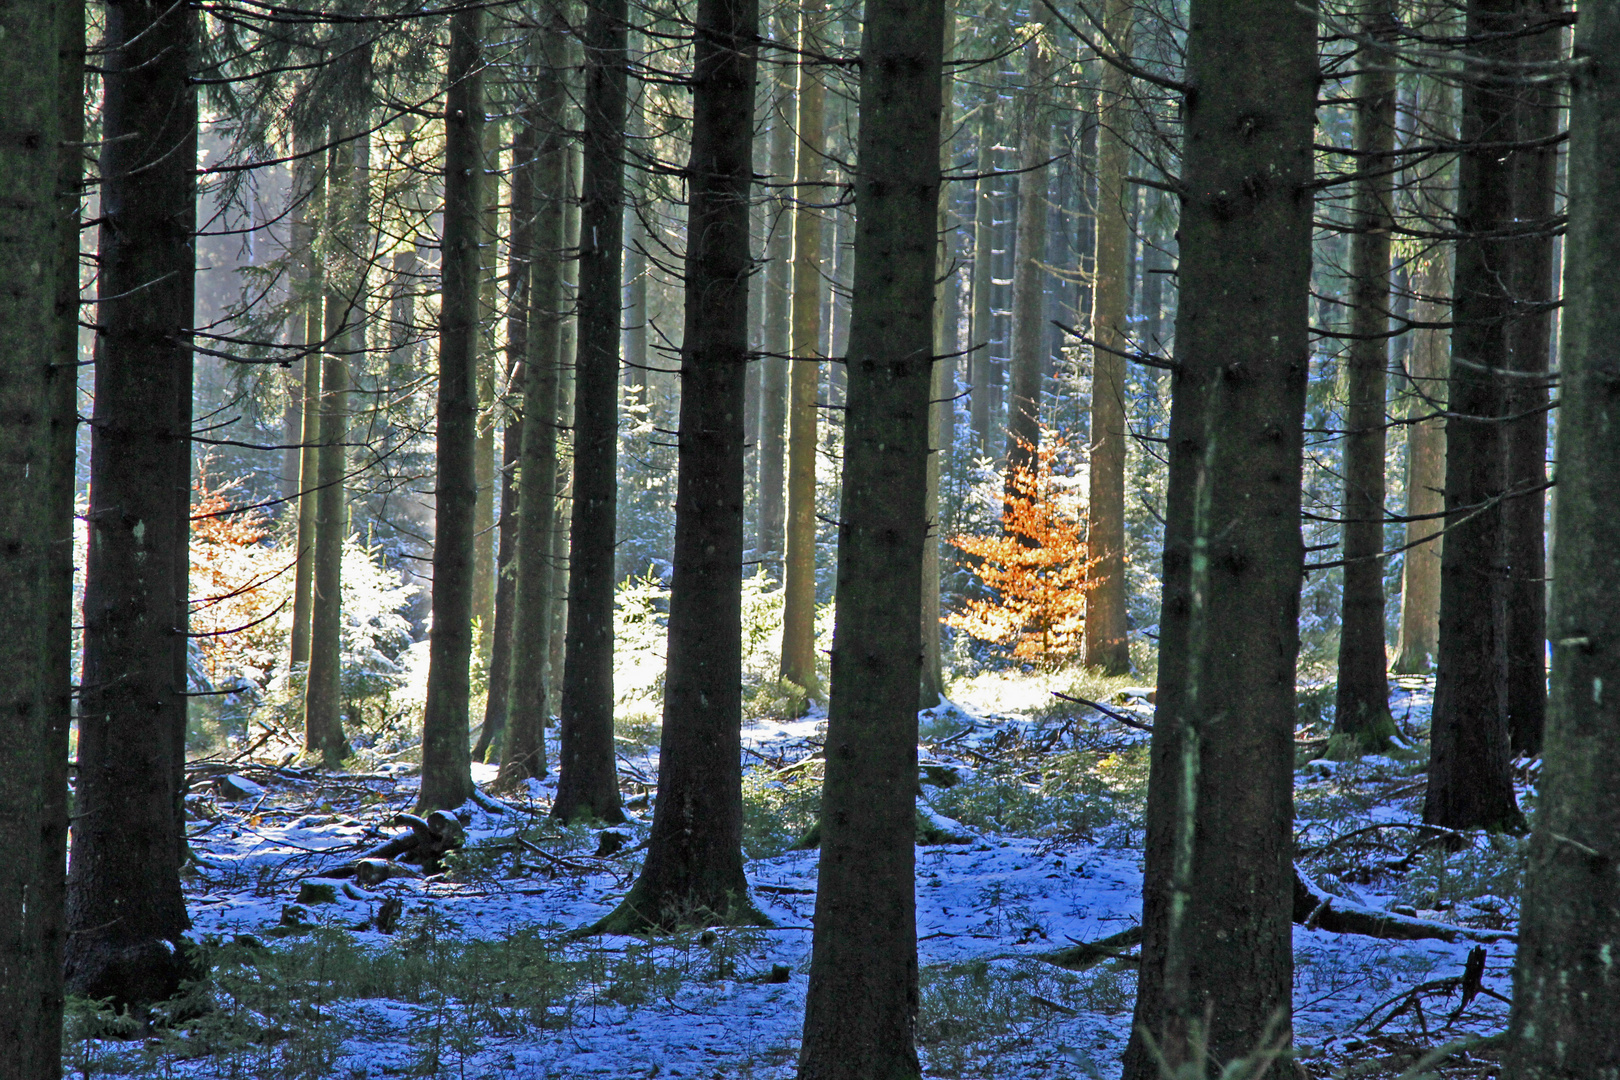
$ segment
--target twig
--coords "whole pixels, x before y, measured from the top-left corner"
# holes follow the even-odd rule
[[[1137,719],[1116,711],[1102,704],[1079,697],[1053,691],[1053,696],[1063,700],[1083,705],[1092,708],[1117,721],[1129,727],[1149,733],[1153,732],[1153,726]]]

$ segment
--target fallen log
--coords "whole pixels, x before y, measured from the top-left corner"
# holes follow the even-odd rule
[[[1517,936],[1511,932],[1479,930],[1401,915],[1385,910],[1358,905],[1328,893],[1296,867],[1294,871],[1293,921],[1309,928],[1338,933],[1349,933],[1384,939],[1401,940],[1437,939],[1452,942],[1462,939],[1482,942],[1517,941]]]

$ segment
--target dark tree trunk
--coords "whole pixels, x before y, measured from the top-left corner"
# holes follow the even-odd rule
[[[1391,670],[1399,674],[1429,674],[1437,651],[1440,578],[1445,457],[1445,427],[1442,419],[1430,419],[1408,426],[1406,529],[1402,584],[1400,644]],[[1417,329],[1414,335],[1407,366],[1412,395],[1408,408],[1408,416],[1426,416],[1444,408],[1448,373],[1447,336],[1441,329]],[[1414,321],[1420,322],[1449,322],[1450,304],[1444,299],[1451,289],[1451,247],[1441,245],[1429,255],[1415,281]]]
[[[1040,439],[1040,388],[1047,341],[1044,288],[1048,208],[1049,170],[1045,165],[1050,141],[1050,120],[1046,105],[1052,44],[1041,34],[1025,46],[1026,59],[1025,84],[1022,95],[1020,182],[1017,209],[1017,259],[1014,270],[1009,410],[1005,458],[1005,491],[1016,492],[1015,476],[1020,470],[1033,471]]]
[[[1522,146],[1511,154],[1515,228],[1524,232],[1516,241],[1510,287],[1516,305],[1508,343],[1512,369],[1526,376],[1505,378],[1504,411],[1511,419],[1506,428],[1508,483],[1513,494],[1504,505],[1507,565],[1506,703],[1511,749],[1517,756],[1540,753],[1547,704],[1545,535],[1549,390],[1547,380],[1553,314],[1548,304],[1555,299],[1554,277],[1555,193],[1560,95],[1557,86],[1541,83],[1516,88],[1516,137]],[[1561,23],[1550,19],[1565,7],[1557,0],[1519,0],[1520,18],[1525,29],[1542,28],[1519,41],[1519,57],[1522,62],[1547,64],[1560,58]]]
[[[786,509],[786,449],[785,428],[787,423],[791,333],[793,233],[793,188],[778,188],[767,203],[769,234],[766,252],[767,266],[764,278],[764,325],[759,432],[758,557],[774,578],[781,579]],[[792,125],[793,86],[781,73],[791,69],[777,68],[772,78],[772,124],[769,145],[769,174],[776,185],[788,185],[793,181],[795,136]],[[792,18],[784,13],[776,19],[775,35],[780,42],[793,40]]]
[[[61,351],[63,317],[77,316],[76,302],[61,310],[64,277],[77,284],[77,172],[70,179],[74,215],[65,221],[54,187],[39,180],[62,175],[65,112],[58,97],[71,88],[76,104],[83,96],[59,65],[79,72],[63,42],[55,4],[10,6],[0,17],[8,48],[0,65],[0,95],[6,151],[0,162],[0,258],[8,269],[8,287],[0,297],[0,322],[7,330],[0,351],[0,470],[6,493],[0,504],[0,613],[9,629],[0,644],[5,722],[0,725],[0,826],[16,839],[0,869],[0,1044],[8,1049],[4,1074],[26,1080],[60,1074],[61,1006],[61,856],[45,842],[65,824],[65,803],[52,789],[65,778],[55,742],[67,686],[56,652],[68,656],[70,641],[61,640],[59,573],[64,533],[71,543],[71,502],[63,515],[60,497],[60,386],[78,370]],[[75,246],[67,252],[63,233],[72,233]]]
[[[743,425],[744,379],[748,361],[749,210],[758,0],[699,0],[694,29],[693,119],[687,180],[689,193],[676,522],[658,792],[646,861],[628,896],[597,928],[617,933],[707,924],[764,921],[748,900],[742,853],[741,742],[741,627],[744,467]]]
[[[90,548],[86,570],[85,623],[76,809],[68,900],[67,986],[73,993],[141,1007],[171,996],[191,972],[180,935],[189,926],[178,874],[183,842],[177,810],[184,762],[186,624],[190,478],[191,327],[193,315],[197,100],[189,80],[197,30],[193,11],[116,1],[106,6],[101,200],[99,333],[91,463]]]
[[[514,572],[513,659],[508,697],[508,732],[499,783],[504,789],[547,772],[544,730],[556,684],[548,669],[553,627],[553,590],[556,577],[552,549],[556,511],[559,356],[564,219],[563,180],[568,147],[565,132],[563,71],[567,29],[557,20],[545,30],[536,81],[535,125],[544,132],[526,168],[532,176],[514,177],[514,215],[521,204],[535,213],[531,235],[512,234],[522,240],[530,263],[528,355],[525,362],[523,446],[518,478],[520,488]]]
[[[617,415],[620,329],[624,129],[627,75],[627,0],[590,0],[583,37],[585,56],[584,141],[577,302],[573,489],[565,668],[562,683],[558,790],[551,814],[566,821],[589,816],[606,821],[621,821],[613,736],[613,629],[616,508]]]
[[[526,408],[505,423],[502,436],[501,492],[496,570],[495,611],[484,720],[472,752],[473,760],[496,764],[502,763],[501,741],[507,725],[513,644],[515,561],[519,510],[516,477],[523,437]],[[531,116],[524,118],[514,136],[510,187],[511,193],[508,270],[506,290],[507,312],[506,369],[510,388],[524,387],[527,400],[525,359],[529,350],[531,269],[535,223],[535,131]]]
[[[1620,1075],[1620,1044],[1613,1019],[1620,1014],[1620,982],[1614,978],[1613,944],[1620,935],[1620,883],[1613,864],[1620,845],[1620,720],[1613,702],[1620,675],[1620,535],[1614,527],[1620,512],[1620,427],[1614,423],[1614,388],[1620,384],[1620,283],[1612,264],[1620,238],[1620,5],[1604,2],[1581,5],[1574,55],[1586,58],[1572,78],[1568,167],[1570,215],[1565,270],[1552,611],[1553,666],[1539,802],[1530,843],[1504,1075],[1519,1080],[1579,1080]]]
[[[914,1038],[919,996],[914,897],[917,695],[920,670],[919,611],[923,549],[928,529],[925,506],[932,357],[944,13],[942,0],[873,0],[867,6],[861,49],[860,133],[857,153],[855,267],[848,362],[849,387],[838,562],[838,606],[835,626],[819,872],[811,967],[799,1072],[800,1080],[862,1080],[920,1076]]]
[[[302,397],[297,514],[295,536],[296,553],[294,598],[289,657],[290,666],[309,663],[319,480],[321,343],[324,337],[323,308],[324,270],[313,251],[315,228],[325,215],[325,153],[312,153],[317,140],[310,135],[311,127],[323,134],[326,126],[295,116],[295,153],[300,154],[293,171],[292,275],[294,332],[300,336],[304,353],[300,383]]]
[[[1463,86],[1457,244],[1445,488],[1446,534],[1442,558],[1438,659],[1424,821],[1449,828],[1516,827],[1522,820],[1513,792],[1506,708],[1506,661],[1508,573],[1502,498],[1507,482],[1503,371],[1509,367],[1512,256],[1513,172],[1507,155],[1494,145],[1514,138],[1513,78],[1488,72]],[[1467,12],[1467,36],[1481,40],[1480,54],[1514,61],[1516,48],[1511,32],[1517,0],[1472,0]]]
[[[1182,1068],[1203,1030],[1214,1062],[1255,1052],[1267,1034],[1285,1047],[1290,1040],[1294,689],[1302,550],[1300,530],[1302,429],[1307,379],[1313,117],[1318,74],[1315,17],[1288,0],[1193,0],[1187,46],[1178,314],[1172,408],[1157,709],[1152,742],[1143,913],[1144,939],[1135,1021],[1122,1075],[1131,1080],[1162,1076],[1142,1033],[1152,1033],[1172,1070]]]
[[[1098,104],[1096,233],[1091,324],[1093,367],[1091,400],[1089,496],[1087,529],[1088,557],[1096,561],[1090,573],[1090,588],[1086,596],[1085,654],[1087,666],[1112,676],[1130,671],[1124,511],[1124,481],[1126,454],[1125,361],[1122,355],[1127,342],[1126,280],[1129,275],[1125,176],[1129,147],[1126,140],[1128,77],[1111,65],[1104,68]],[[1128,0],[1110,0],[1107,22],[1111,38],[1128,50],[1133,36],[1134,11]]]
[[[786,494],[786,548],[781,675],[814,697],[821,697],[815,652],[816,486],[817,425],[816,400],[820,365],[815,358],[820,350],[823,220],[820,212],[806,205],[824,201],[826,166],[823,154],[826,127],[824,115],[825,87],[818,72],[810,65],[799,67],[798,134],[795,197],[799,204],[793,216],[792,317],[791,321]],[[825,7],[822,0],[804,0],[801,10],[800,48],[818,48]]]
[[[992,81],[979,108],[977,131],[978,140],[974,200],[975,207],[970,343],[970,423],[974,453],[981,456],[988,452],[990,415],[992,304],[994,268],[992,255],[993,235],[995,144],[995,111],[998,94]]]
[[[492,646],[495,596],[495,521],[496,331],[499,315],[498,251],[500,236],[500,152],[503,132],[499,118],[486,121],[482,134],[481,224],[478,290],[480,295],[477,374],[478,412],[475,440],[475,480],[477,492],[474,510],[473,614],[477,627],[476,649],[487,665]]]
[[[476,381],[479,311],[483,102],[481,41],[483,11],[476,9],[451,15],[445,115],[445,181],[437,416],[437,468],[429,673],[423,727],[423,768],[418,810],[454,809],[475,791],[470,772],[469,711],[474,562],[475,459],[478,398]]]
[[[1383,750],[1397,731],[1388,706],[1384,573],[1386,371],[1388,363],[1391,234],[1395,193],[1394,150],[1397,79],[1386,52],[1364,47],[1353,93],[1356,103],[1354,141],[1359,169],[1369,174],[1354,182],[1351,251],[1351,338],[1348,344],[1346,438],[1344,446],[1343,579],[1335,732],[1367,750]],[[1373,0],[1361,11],[1361,32],[1376,41],[1387,41],[1396,29],[1394,0]]]

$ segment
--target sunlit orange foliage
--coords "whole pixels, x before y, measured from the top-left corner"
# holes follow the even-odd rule
[[[287,602],[292,589],[292,553],[280,546],[264,543],[269,533],[268,519],[262,510],[231,511],[239,502],[228,497],[234,484],[212,487],[206,468],[199,468],[191,509],[190,576],[191,607],[190,630],[199,644],[209,679],[217,685],[241,676],[260,681],[284,648],[286,633],[276,615]]]
[[[1066,495],[1055,481],[1052,467],[1065,448],[1061,440],[1044,440],[1037,452],[1035,469],[1019,469],[1004,499],[1003,532],[992,536],[953,536],[949,542],[977,561],[971,570],[994,595],[990,600],[964,600],[964,611],[947,616],[946,623],[982,640],[1013,646],[1013,656],[1043,665],[1056,664],[1074,655],[1081,647],[1087,573],[1094,560],[1087,559],[1080,506],[1076,497]]]

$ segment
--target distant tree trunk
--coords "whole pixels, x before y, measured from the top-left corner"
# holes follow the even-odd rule
[[[606,821],[621,821],[613,736],[613,635],[618,391],[624,135],[627,74],[627,0],[589,0],[583,39],[585,49],[584,140],[577,302],[573,490],[565,670],[562,687],[558,788],[551,815],[567,821],[589,816]]]
[[[1437,651],[1445,469],[1445,421],[1438,418],[1408,425],[1406,529],[1403,569],[1400,642],[1392,669],[1396,674],[1429,674]],[[1444,330],[1416,329],[1407,363],[1412,389],[1408,415],[1424,416],[1444,408],[1448,373],[1448,338]],[[1436,246],[1422,264],[1415,282],[1414,321],[1434,323],[1450,321],[1450,306],[1446,299],[1451,289],[1451,248],[1443,243]]]
[[[317,515],[309,666],[304,699],[305,754],[318,755],[324,768],[337,769],[351,751],[343,730],[341,671],[342,637],[342,551],[348,528],[344,483],[347,466],[349,358],[357,337],[363,339],[361,304],[365,281],[364,218],[367,201],[363,177],[366,140],[356,138],[350,125],[333,125],[334,140],[343,139],[330,153],[327,209],[329,245],[325,337],[328,343],[323,362],[319,408],[320,437],[316,495]]]
[[[574,373],[577,354],[577,327],[578,263],[576,255],[580,233],[581,216],[577,193],[581,169],[582,149],[578,140],[573,140],[564,156],[565,181],[561,189],[568,194],[563,210],[562,317],[559,328],[559,360],[556,440],[558,463],[556,490],[558,494],[553,515],[551,625],[548,686],[558,707],[565,674],[570,554],[571,509],[573,497],[572,436],[575,414]],[[572,127],[574,113],[567,113]],[[572,37],[567,44],[572,55]]]
[[[1388,704],[1384,576],[1386,374],[1389,354],[1390,258],[1395,190],[1396,77],[1390,57],[1384,50],[1363,48],[1353,93],[1356,103],[1354,144],[1359,154],[1357,168],[1368,174],[1354,183],[1348,358],[1344,458],[1343,590],[1334,731],[1368,750],[1383,750],[1397,732]],[[1370,0],[1361,12],[1361,32],[1369,39],[1387,43],[1397,29],[1394,0]]]
[[[1014,476],[1021,470],[1032,470],[1040,439],[1040,387],[1047,335],[1044,288],[1048,208],[1050,120],[1046,105],[1047,83],[1050,79],[1052,43],[1042,33],[1026,44],[1025,86],[1022,94],[1021,143],[1016,249],[1017,257],[1014,267],[1011,372],[1005,464],[1005,491],[1016,491]]]
[[[0,109],[4,109],[7,152],[0,166],[0,256],[8,270],[8,287],[0,296],[0,322],[7,330],[0,344],[0,471],[5,493],[0,507],[0,614],[9,628],[0,643],[0,670],[5,671],[5,720],[0,729],[0,826],[16,839],[0,867],[0,1044],[7,1048],[6,1076],[27,1080],[60,1074],[61,1007],[59,854],[43,844],[41,834],[60,836],[67,806],[52,788],[66,776],[56,760],[58,717],[67,689],[55,652],[71,647],[59,638],[59,550],[71,527],[71,504],[61,516],[58,387],[78,369],[42,343],[60,345],[63,315],[77,316],[76,302],[62,313],[60,279],[70,275],[77,286],[77,175],[72,176],[74,217],[64,221],[54,186],[39,179],[61,175],[64,114],[58,96],[70,88],[58,65],[68,66],[55,4],[9,6],[0,17],[8,49],[0,59]],[[71,261],[65,258],[64,231],[75,235]],[[82,104],[82,90],[73,85],[74,100]]]
[[[294,205],[293,236],[295,267],[293,286],[297,299],[293,315],[295,331],[301,335],[303,353],[300,389],[302,393],[298,509],[295,538],[296,552],[294,601],[289,656],[290,665],[307,665],[310,658],[310,634],[314,589],[314,572],[317,520],[320,429],[320,376],[322,364],[324,269],[313,250],[316,224],[325,218],[325,152],[314,153],[315,144],[324,139],[325,123],[295,119],[295,153],[302,155],[295,164],[291,199]]]
[[[477,761],[501,765],[501,740],[507,724],[513,643],[513,607],[519,495],[515,478],[521,451],[526,410],[512,413],[503,428],[496,568],[495,609],[484,720],[471,756]],[[509,249],[506,288],[507,315],[506,368],[509,389],[515,392],[526,384],[525,359],[529,350],[529,328],[531,321],[530,285],[535,213],[534,201],[535,135],[532,116],[525,116],[514,134],[510,188]]]
[[[597,927],[614,933],[766,920],[749,904],[742,852],[741,742],[744,378],[748,363],[749,202],[751,189],[758,0],[699,0],[694,28],[693,88],[683,342],[676,521],[658,792],[646,861],[628,896]]]
[[[1125,360],[1121,353],[1127,345],[1126,279],[1129,275],[1125,172],[1130,148],[1126,138],[1128,77],[1112,65],[1104,65],[1098,101],[1096,236],[1091,334],[1094,342],[1090,426],[1090,459],[1087,533],[1089,558],[1097,560],[1090,574],[1084,631],[1086,666],[1116,676],[1130,671],[1124,513],[1124,480],[1126,455]],[[1110,0],[1106,18],[1112,40],[1128,50],[1133,37],[1134,10],[1128,0]]]
[[[553,623],[553,543],[557,477],[557,415],[564,228],[564,171],[568,154],[563,77],[567,28],[555,11],[552,24],[543,31],[541,57],[535,80],[534,122],[523,156],[530,159],[522,177],[514,170],[514,221],[520,204],[533,214],[532,235],[513,232],[515,245],[521,241],[529,271],[529,326],[524,385],[524,440],[518,478],[520,490],[514,571],[514,640],[508,699],[508,732],[499,783],[504,789],[547,773],[544,730],[556,684],[548,671]],[[544,132],[534,148],[534,125]]]
[[[786,551],[781,675],[814,697],[821,696],[815,653],[816,561],[816,523],[815,519],[817,435],[816,398],[820,364],[816,361],[821,329],[822,215],[810,206],[825,199],[825,88],[820,76],[811,65],[799,66],[797,162],[793,230],[792,319],[789,353],[793,356],[789,378]],[[802,49],[818,48],[825,8],[822,0],[802,0],[800,36]]]
[[[437,422],[437,468],[429,673],[423,725],[422,777],[418,810],[448,809],[459,806],[475,791],[470,772],[469,708],[473,602],[476,425],[478,416],[477,369],[479,310],[483,102],[482,10],[475,9],[451,15],[445,115],[445,178]]]
[[[1184,1067],[1204,1037],[1215,1067],[1261,1048],[1266,1037],[1286,1048],[1290,1040],[1295,673],[1301,576],[1301,457],[1308,368],[1314,112],[1318,79],[1316,17],[1288,0],[1193,0],[1189,18],[1183,124],[1177,362],[1173,380],[1157,708],[1152,739],[1143,906],[1144,941],[1133,1032],[1123,1063],[1126,1080],[1153,1080]],[[1164,1060],[1150,1051],[1146,1034],[1155,1038]]]
[[[1506,154],[1492,144],[1513,140],[1515,82],[1511,75],[1486,73],[1463,86],[1458,195],[1454,320],[1448,401],[1445,501],[1447,533],[1443,550],[1437,675],[1424,812],[1426,823],[1457,829],[1515,827],[1522,821],[1513,790],[1506,708],[1507,556],[1502,500],[1507,482],[1503,379],[1498,373],[1508,368],[1512,260],[1513,170]],[[1470,0],[1465,31],[1481,55],[1515,60],[1515,0]]]
[[[988,453],[992,363],[990,353],[994,267],[993,249],[995,142],[995,110],[999,94],[993,80],[979,108],[975,196],[974,244],[970,346],[970,422],[974,452],[981,456]]]
[[[495,430],[498,412],[496,379],[497,331],[499,312],[498,252],[500,233],[500,152],[503,132],[499,120],[485,123],[482,135],[482,226],[480,236],[480,324],[477,380],[479,409],[475,447],[475,473],[477,492],[474,514],[473,613],[478,628],[477,655],[488,661],[492,647],[495,593]]]
[[[1549,386],[1547,382],[1554,302],[1554,238],[1558,225],[1555,206],[1560,94],[1556,86],[1540,83],[1515,89],[1515,136],[1522,146],[1511,154],[1515,228],[1529,231],[1516,239],[1510,288],[1516,308],[1508,333],[1512,369],[1528,377],[1505,379],[1504,413],[1515,418],[1506,426],[1507,482],[1513,494],[1503,506],[1507,561],[1506,703],[1511,749],[1517,756],[1540,753],[1547,704],[1545,539]],[[1521,62],[1547,64],[1560,58],[1561,23],[1552,19],[1564,9],[1560,0],[1519,0],[1521,26],[1532,31],[1518,43]]]
[[[791,303],[794,213],[792,188],[776,188],[766,206],[769,225],[764,282],[764,355],[762,359],[759,446],[759,494],[758,557],[774,578],[781,580],[786,507],[785,496],[786,439],[789,370]],[[786,68],[776,68],[771,81],[772,112],[768,170],[774,184],[785,185],[793,181],[795,137],[792,122],[793,87],[783,74]],[[793,40],[793,19],[785,12],[775,21],[775,36],[784,43]]]
[[[938,210],[934,320],[934,364],[930,386],[932,405],[928,435],[930,451],[927,464],[925,514],[929,529],[924,548],[921,618],[922,656],[919,708],[934,708],[944,700],[944,681],[941,651],[940,494],[941,478],[948,461],[953,441],[955,348],[953,324],[948,325],[946,295],[954,288],[952,231],[950,227],[949,194],[942,183]],[[950,168],[950,147],[955,128],[952,74],[947,67],[942,86],[939,159],[942,173]],[[950,57],[955,47],[955,0],[945,0],[943,56]]]
[[[857,151],[855,267],[848,362],[849,388],[840,523],[838,602],[834,638],[821,849],[810,975],[799,1080],[859,1080],[921,1076],[914,1039],[918,1001],[914,882],[919,611],[924,546],[928,531],[925,509],[932,356],[945,5],[939,0],[870,0],[861,45],[860,133]]]
[[[625,385],[631,390],[630,399],[640,405],[648,405],[648,301],[647,278],[649,268],[648,249],[649,238],[645,219],[650,210],[644,159],[647,155],[644,89],[641,94],[627,95],[627,162],[633,162],[629,193],[625,207],[624,303],[623,358]]]
[[[171,996],[192,972],[180,935],[189,925],[178,874],[183,841],[177,812],[186,714],[185,662],[190,471],[191,328],[194,302],[196,99],[190,77],[196,38],[196,13],[184,8],[109,2],[99,62],[104,70],[98,341],[91,467],[90,542],[86,571],[84,652],[65,973],[69,992],[141,1008]]]
[[[1613,1019],[1620,1014],[1620,982],[1614,978],[1613,944],[1620,935],[1620,884],[1613,866],[1620,839],[1614,794],[1620,784],[1620,723],[1612,699],[1620,680],[1620,573],[1620,536],[1614,525],[1620,514],[1620,427],[1614,423],[1614,388],[1620,384],[1620,283],[1611,260],[1620,243],[1620,8],[1610,0],[1581,4],[1574,54],[1586,61],[1571,80],[1568,164],[1569,218],[1564,290],[1552,608],[1553,676],[1539,797],[1529,846],[1504,1076],[1520,1080],[1620,1076],[1620,1044]]]

